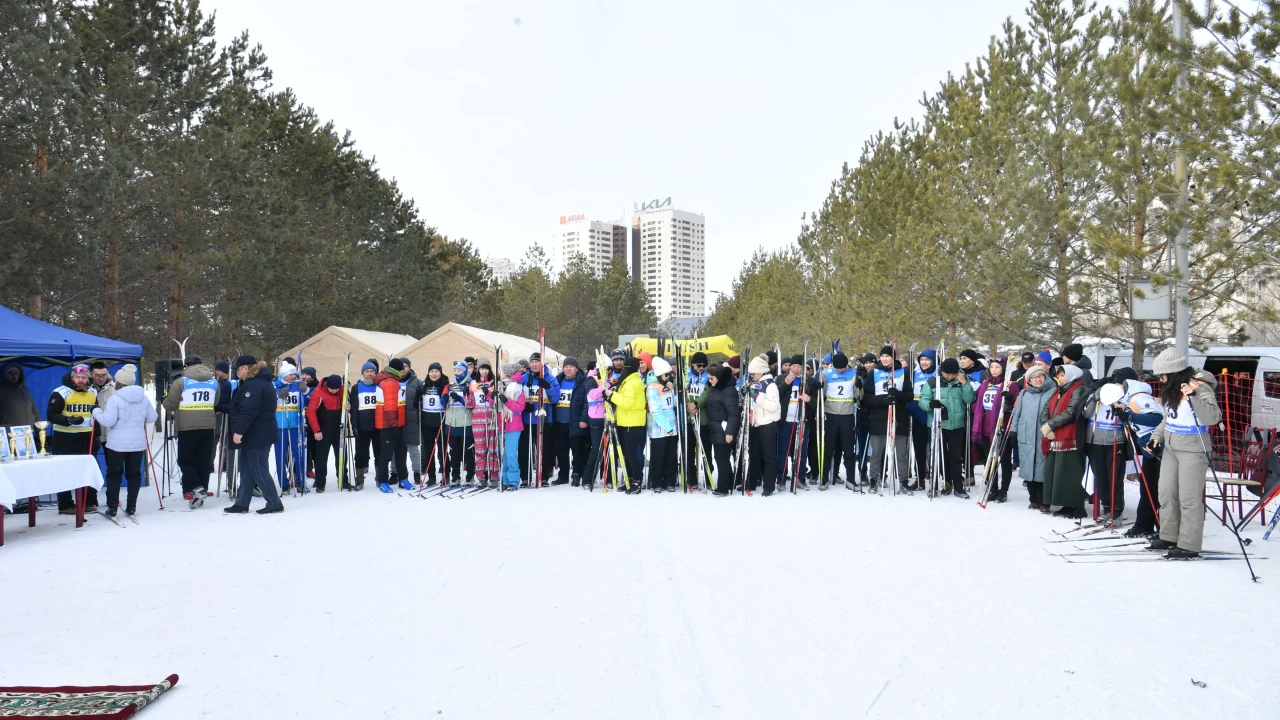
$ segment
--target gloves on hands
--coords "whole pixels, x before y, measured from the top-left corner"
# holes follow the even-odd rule
[[[940,399],[934,398],[936,399],[931,400],[930,404],[930,408],[935,410],[940,409],[944,407]]]
[[[86,424],[85,418],[78,416],[70,416],[68,419],[68,425],[71,426],[78,427],[82,426]]]

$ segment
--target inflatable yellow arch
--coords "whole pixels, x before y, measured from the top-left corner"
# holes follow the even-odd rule
[[[710,355],[722,355],[727,358],[737,354],[732,337],[725,335],[700,338],[674,339],[662,338],[662,349],[658,348],[658,340],[653,338],[638,338],[629,343],[628,347],[632,354],[647,352],[656,356],[671,356],[679,352],[686,357],[700,351]]]

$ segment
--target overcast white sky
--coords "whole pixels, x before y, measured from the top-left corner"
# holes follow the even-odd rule
[[[215,12],[221,41],[246,30],[267,52],[277,88],[289,87],[339,129],[351,129],[358,146],[417,203],[425,220],[450,237],[466,237],[485,255],[519,259],[532,241],[546,243],[560,215],[582,213],[605,220],[631,214],[632,203],[671,196],[675,207],[706,215],[708,290],[727,291],[740,266],[757,247],[778,248],[795,238],[802,212],[818,209],[843,162],[855,163],[867,137],[919,112],[920,97],[981,53],[1007,16],[1024,25],[1027,0],[793,0],[789,2],[662,0],[644,2],[408,0],[204,0],[205,12]]]

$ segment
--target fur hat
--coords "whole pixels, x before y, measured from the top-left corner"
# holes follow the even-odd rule
[[[769,371],[769,362],[763,357],[756,357],[751,360],[748,366],[748,372],[752,374],[767,374]]]
[[[1153,372],[1157,375],[1171,375],[1186,369],[1190,366],[1187,356],[1179,354],[1176,348],[1171,347],[1160,353],[1155,359],[1153,367]]]

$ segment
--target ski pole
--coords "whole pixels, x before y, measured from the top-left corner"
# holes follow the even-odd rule
[[[1201,427],[1205,427],[1206,433],[1196,432],[1198,436],[1213,478],[1220,494],[1225,498],[1225,493],[1212,460],[1212,456],[1204,439],[1208,428],[1200,423],[1193,405],[1188,396],[1187,405],[1191,411],[1193,420],[1197,426],[1197,431]],[[1252,581],[1256,583],[1259,579],[1252,567],[1246,548],[1246,544],[1236,527],[1230,510],[1229,503],[1224,503],[1224,514],[1228,522],[1228,528],[1236,538],[1247,567],[1251,575]],[[1274,516],[1271,524],[1275,524]]]

